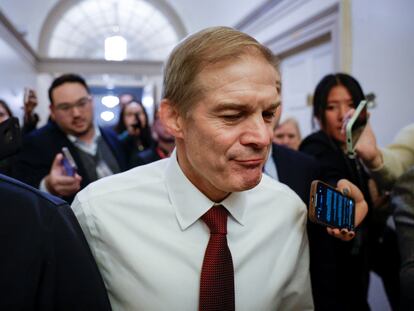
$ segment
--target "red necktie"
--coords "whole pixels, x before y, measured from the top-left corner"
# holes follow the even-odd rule
[[[234,277],[233,264],[231,254],[227,244],[227,221],[228,211],[221,205],[212,206],[212,208],[200,218],[206,223],[210,230],[210,238],[206,250],[203,263],[201,275],[199,309],[201,311],[230,311],[235,310],[234,287]]]

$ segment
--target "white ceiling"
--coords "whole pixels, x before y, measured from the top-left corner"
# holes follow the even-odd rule
[[[155,0],[159,3],[164,3],[166,7],[170,7],[175,15],[180,19],[186,33],[191,33],[210,26],[221,25],[234,26],[256,8],[268,0],[258,0],[254,1],[250,0]],[[82,2],[82,0],[34,0],[30,1],[24,0],[0,0],[0,8],[4,14],[13,24],[19,32],[23,33],[25,39],[35,51],[39,53],[39,43],[41,36],[41,32],[43,25],[47,19],[49,13],[59,4],[65,3]],[[137,52],[135,59],[149,59],[141,51],[141,54]],[[77,54],[81,57],[86,57],[81,53],[76,51],[72,47],[73,55]],[[120,4],[124,1],[131,3],[132,0],[117,0]],[[108,2],[112,2],[112,0],[101,0],[103,3]],[[51,49],[48,54],[54,56]],[[88,46],[87,44],[81,42],[80,45]],[[131,21],[131,28],[135,25]],[[151,4],[151,0],[145,1]],[[95,52],[89,54],[100,54]],[[92,50],[89,43],[89,50]],[[168,50],[169,46],[164,49]]]

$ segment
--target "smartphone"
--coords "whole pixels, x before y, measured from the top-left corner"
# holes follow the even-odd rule
[[[314,180],[311,185],[311,188],[309,204],[309,218],[312,222],[320,224],[325,226],[339,228],[345,228],[349,230],[354,230],[355,207],[355,203],[353,199],[346,196],[329,185],[318,180]]]
[[[29,100],[31,89],[26,87],[24,89],[24,97],[23,102],[24,104],[28,102]]]
[[[367,107],[369,100],[362,100],[359,104],[354,113],[347,123],[346,126],[346,152],[350,158],[355,158],[356,153],[355,152],[355,147],[366,125],[368,120]]]
[[[74,176],[77,171],[77,166],[72,156],[67,147],[63,147],[62,150],[63,157],[62,162],[62,164],[65,170],[67,176]]]

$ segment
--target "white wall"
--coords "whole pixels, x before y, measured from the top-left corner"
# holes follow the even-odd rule
[[[20,0],[0,0],[0,8],[7,18],[12,21],[17,30],[23,33],[26,41],[31,45],[34,50],[37,50],[38,46],[38,40],[43,22],[49,12],[58,1],[59,0],[38,0],[34,1]]]
[[[1,53],[0,62],[0,98],[4,99],[17,117],[22,117],[23,97],[24,87],[31,87],[36,88],[36,77],[37,75],[34,67],[18,53],[2,38],[0,32],[0,49]]]
[[[398,130],[407,124],[414,122],[414,21],[413,17],[414,9],[414,0],[378,0],[374,1],[368,0],[353,0],[351,5],[352,17],[352,54],[352,74],[360,81],[365,92],[374,92],[377,96],[378,107],[371,111],[371,121],[380,145],[386,145],[390,143]]]

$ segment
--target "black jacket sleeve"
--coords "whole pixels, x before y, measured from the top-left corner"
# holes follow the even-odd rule
[[[0,208],[0,240],[2,247],[0,258],[0,310],[110,310],[110,305],[104,284],[90,250],[79,225],[72,211],[67,203],[57,198],[41,193],[35,189],[10,178],[0,175],[0,197],[2,201]]]

